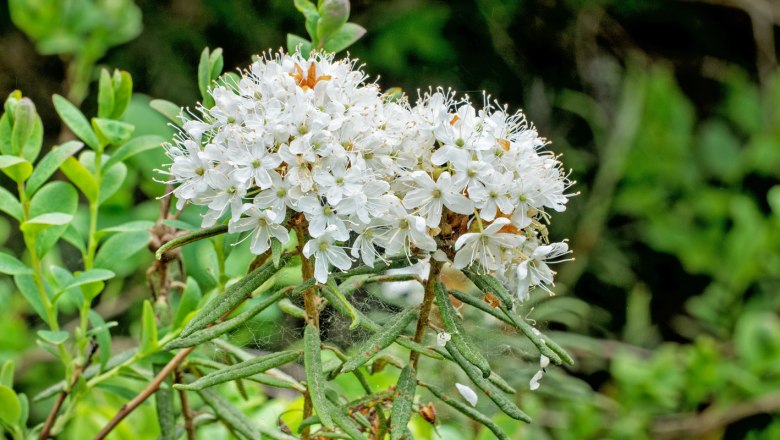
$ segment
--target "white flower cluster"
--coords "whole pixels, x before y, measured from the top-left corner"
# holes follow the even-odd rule
[[[455,100],[453,93],[437,90],[423,95],[416,105],[384,95],[376,84],[367,82],[365,74],[350,60],[334,61],[331,55],[313,53],[308,59],[298,54],[277,53],[255,61],[236,84],[213,86],[214,108],[200,108],[200,118],[187,121],[167,152],[173,161],[168,172],[181,208],[185,202],[208,207],[202,225],[207,228],[227,217],[230,232],[251,232],[251,251],[258,255],[268,250],[272,237],[286,243],[291,227],[305,228],[304,257],[314,258],[316,280],[326,282],[331,264],[341,270],[349,269],[356,259],[372,267],[376,260],[403,253],[436,253],[436,258],[449,258],[457,269],[476,263],[516,289],[520,300],[525,299],[531,286],[552,284],[554,273],[546,263],[569,252],[566,243],[546,243],[546,209],[564,211],[570,184],[556,156],[542,149],[546,144],[520,113],[512,114],[488,104],[478,110],[466,99]]]

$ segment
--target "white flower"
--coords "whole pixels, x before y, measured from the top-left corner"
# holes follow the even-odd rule
[[[352,261],[343,249],[334,243],[336,240],[341,241],[345,240],[349,237],[339,233],[335,226],[330,226],[318,237],[310,240],[304,245],[303,252],[304,257],[309,258],[314,256],[315,262],[315,268],[314,275],[316,280],[322,284],[326,283],[329,275],[329,263],[344,271],[349,269],[352,265]]]
[[[525,242],[525,237],[517,234],[500,232],[502,228],[510,223],[509,219],[503,218],[498,218],[481,232],[463,234],[457,240],[454,247],[457,252],[454,259],[454,266],[459,269],[467,267],[474,261],[478,261],[483,268],[489,270],[496,270],[501,264],[502,248],[514,248]]]
[[[279,224],[279,220],[272,210],[261,210],[250,204],[244,206],[243,215],[247,216],[234,221],[230,221],[228,230],[230,233],[247,231],[252,230],[251,237],[250,251],[255,254],[259,255],[267,251],[270,247],[272,237],[277,239],[282,243],[289,241],[289,234],[287,230]]]
[[[559,242],[535,247],[529,256],[517,266],[516,272],[517,276],[517,294],[520,301],[528,299],[530,287],[539,285],[545,288],[545,285],[554,285],[554,273],[547,263],[556,263],[564,260],[550,261],[549,260],[565,255],[569,253],[567,242]]]
[[[284,219],[287,208],[296,209],[295,200],[288,182],[282,178],[279,174],[275,172],[268,173],[272,183],[271,187],[259,193],[254,199],[254,203],[260,208],[268,208],[273,211],[277,218]]]
[[[458,391],[465,400],[469,402],[472,407],[475,407],[478,401],[478,397],[474,390],[467,386],[459,383],[455,383],[456,387]]]
[[[388,214],[388,219],[384,232],[379,238],[388,255],[394,255],[403,252],[408,255],[412,247],[415,247],[432,252],[436,250],[436,242],[428,235],[425,220],[421,217],[408,214],[399,203],[394,205]]]
[[[460,188],[455,187],[449,172],[442,172],[435,182],[425,171],[416,171],[411,174],[414,189],[408,192],[403,199],[403,205],[408,209],[418,209],[419,214],[426,218],[426,224],[430,227],[438,227],[441,219],[444,206],[456,213],[467,215],[473,213],[473,203],[459,192]]]

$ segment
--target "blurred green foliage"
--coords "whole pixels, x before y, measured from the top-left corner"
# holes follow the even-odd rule
[[[537,292],[524,313],[549,327],[549,333],[577,356],[577,364],[567,371],[549,369],[538,392],[520,391],[518,399],[535,421],[527,427],[498,414],[493,418],[513,438],[553,439],[732,438],[769,439],[780,437],[780,298],[780,80],[780,74],[760,73],[749,16],[745,11],[693,2],[594,0],[536,2],[531,0],[389,1],[354,1],[351,20],[369,31],[351,50],[385,86],[400,86],[413,96],[420,84],[451,84],[460,91],[485,90],[515,108],[522,107],[573,170],[580,193],[567,213],[556,216],[555,237],[570,237],[577,260],[561,265],[555,298]],[[31,38],[40,54],[62,54],[68,66],[80,58],[83,93],[96,94],[98,61],[130,71],[138,92],[190,106],[200,97],[195,66],[203,46],[223,47],[227,70],[247,65],[251,54],[285,45],[287,32],[304,34],[291,1],[80,1],[58,2],[11,0],[11,19]],[[0,360],[17,360],[14,388],[33,396],[48,382],[50,356],[35,348],[35,332],[42,324],[7,277],[0,277]],[[165,193],[153,170],[165,161],[162,151],[149,151],[129,159],[126,180],[100,209],[105,226],[158,216],[155,198]],[[116,262],[117,279],[103,293],[97,310],[118,321],[116,345],[124,343],[121,335],[139,335],[145,271],[152,257],[140,255]],[[517,389],[525,391],[538,363],[515,334],[495,331],[501,325],[467,312],[470,329]],[[184,249],[185,270],[206,289],[241,270],[241,248],[205,242]],[[106,384],[105,393],[80,405],[63,438],[89,438],[140,385],[125,378]],[[269,309],[230,339],[247,350],[285,347],[299,323],[277,309]],[[265,391],[251,385],[242,390],[226,386],[221,390],[256,422],[273,424],[277,416],[300,409],[302,401],[268,401]],[[33,69],[12,51],[0,65],[0,84],[24,84],[62,93],[57,70]],[[172,130],[148,104],[150,98],[136,94],[122,120],[136,125],[136,133],[170,136]],[[439,436],[449,439],[493,438],[458,414],[439,406]],[[115,438],[154,438],[157,434],[152,405],[146,405],[116,431]],[[0,244],[12,253],[22,246],[6,217],[0,218]],[[49,254],[49,263],[72,267],[78,252],[66,246]],[[26,44],[10,26],[3,26],[0,48]],[[431,439],[434,429],[418,416],[413,417],[414,435]],[[380,389],[393,383],[394,373],[370,375],[372,385]],[[30,420],[43,421],[51,403],[31,405]],[[223,427],[209,424],[201,432],[201,438],[226,435]],[[451,390],[454,370],[437,372],[443,386]],[[229,252],[224,274],[216,270],[219,251]],[[339,382],[346,394],[360,391],[356,381]],[[197,224],[197,212],[187,212],[181,221]],[[214,352],[213,359],[235,357],[223,348]],[[76,316],[76,306],[62,306],[61,314]],[[40,105],[43,120],[50,120],[53,109]],[[10,63],[31,69],[20,74]]]

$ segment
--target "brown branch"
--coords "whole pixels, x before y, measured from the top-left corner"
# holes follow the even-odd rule
[[[122,406],[120,410],[98,434],[94,438],[94,440],[102,440],[126,417],[149,397],[157,391],[168,376],[177,368],[187,355],[193,351],[196,347],[189,347],[176,354],[144,390],[128,403]]]
[[[689,438],[701,438],[705,434],[727,426],[738,421],[757,414],[766,413],[774,413],[780,409],[780,390],[756,398],[727,407],[711,407],[700,413],[673,420],[665,419],[658,420],[653,428],[656,438],[672,439]]]
[[[415,334],[413,340],[418,344],[422,343],[428,323],[431,309],[433,304],[435,284],[438,280],[442,263],[436,261],[432,259],[430,263],[430,268],[427,281],[425,287],[425,292],[418,319]],[[420,354],[419,352],[412,350],[410,354],[410,363],[411,367],[416,369]]]
[[[90,351],[84,365],[74,370],[70,386],[62,391],[58,396],[58,398],[47,417],[44,425],[39,435],[39,440],[45,440],[49,438],[51,430],[55,422],[61,408],[71,389],[74,387],[83,371],[90,365],[99,345],[92,341],[90,345]]]

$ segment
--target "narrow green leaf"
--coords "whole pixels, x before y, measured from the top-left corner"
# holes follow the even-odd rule
[[[349,0],[319,0],[318,5],[319,20],[317,22],[316,28],[317,36],[320,42],[325,42],[348,21],[350,13],[350,4]]]
[[[34,234],[53,226],[64,225],[72,221],[73,215],[62,213],[47,213],[35,217],[21,224],[20,228],[23,232]]]
[[[327,39],[324,45],[324,49],[327,51],[337,53],[343,51],[365,35],[366,29],[361,26],[354,23],[345,23],[340,29]],[[288,46],[289,44],[289,35],[288,37]]]
[[[0,422],[2,422],[8,426],[17,426],[22,413],[21,405],[17,395],[10,387],[4,385],[0,385]]]
[[[209,56],[209,77],[212,82],[218,79],[222,72],[224,66],[224,62],[221,48],[216,48]]]
[[[63,287],[64,290],[80,286],[110,279],[115,277],[115,273],[109,270],[103,269],[91,269],[77,274],[69,284]]]
[[[348,359],[342,368],[343,373],[350,372],[360,367],[380,351],[392,344],[410,323],[416,319],[419,311],[415,308],[409,308],[404,312],[390,319],[388,323],[358,348],[355,355]]]
[[[341,410],[338,408],[333,407],[331,410],[331,415],[335,424],[340,428],[353,440],[364,440],[367,438],[360,430],[356,423]],[[355,415],[359,415],[361,413],[355,413]],[[368,427],[370,429],[370,423]]]
[[[23,220],[23,212],[21,204],[17,198],[17,197],[4,188],[0,186],[0,210],[19,221]]]
[[[85,196],[89,201],[93,202],[97,200],[98,196],[98,189],[97,184],[94,178],[84,165],[73,157],[69,157],[60,165],[60,169],[68,178]]]
[[[128,72],[116,70],[114,72],[112,83],[115,98],[114,102],[113,111],[108,118],[116,120],[120,119],[124,114],[131,100],[132,96],[133,83],[131,75]]]
[[[18,101],[14,109],[13,125],[11,139],[11,154],[20,156],[24,147],[33,133],[34,125],[37,115],[34,103],[30,99],[25,97]]]
[[[500,427],[484,414],[456,399],[452,399],[439,389],[433,386],[426,384],[420,384],[427,388],[432,394],[443,402],[470,418],[480,424],[488,428],[500,440],[508,440],[507,436]]]
[[[232,429],[251,440],[268,437],[275,440],[296,440],[294,437],[276,430],[256,426],[239,410],[222,397],[218,392],[208,389],[197,391],[205,403],[212,408],[216,416]]]
[[[98,91],[98,118],[110,118],[114,108],[115,96],[111,75],[109,74],[108,70],[104,68],[105,69],[101,69]]]
[[[176,416],[174,406],[174,394],[171,387],[172,381],[169,375],[165,380],[165,386],[161,386],[159,390],[155,393],[155,404],[156,408],[158,425],[160,429],[160,434],[159,439],[164,440],[176,440],[176,435],[175,422]],[[154,369],[155,375],[159,373],[163,366],[155,364]]]
[[[89,319],[98,343],[98,358],[101,372],[106,370],[107,364],[111,356],[111,337],[109,327],[102,317],[95,310],[89,309]]]
[[[316,6],[310,0],[294,0],[294,6],[305,16],[305,26],[307,31],[313,42],[318,39],[317,32],[317,23],[319,19],[319,13]]]
[[[167,118],[178,127],[182,127],[183,121],[182,109],[174,103],[160,99],[155,99],[150,101],[149,106]]]
[[[333,429],[333,422],[330,412],[331,407],[325,396],[325,381],[322,370],[321,349],[321,345],[319,329],[307,323],[304,334],[304,360],[305,372],[307,383],[307,388],[311,397],[312,404],[323,425],[328,429]]]
[[[476,285],[476,287],[485,294],[492,294],[499,298],[505,307],[511,309],[513,305],[512,295],[507,290],[500,281],[489,275],[479,273],[474,267],[469,267],[461,271]]]
[[[490,377],[491,369],[489,363],[468,338],[467,340],[467,335],[457,314],[450,300],[446,288],[442,283],[437,282],[435,286],[435,297],[443,324],[447,330],[451,335],[450,343],[470,362],[480,370],[485,378]]]
[[[92,121],[92,126],[96,134],[101,146],[115,145],[120,145],[126,142],[130,137],[135,128],[135,126],[131,124],[111,119],[93,118]]]
[[[202,293],[199,285],[195,279],[188,276],[187,281],[177,308],[175,317],[173,323],[173,328],[176,329],[180,328],[185,322],[190,313],[197,309],[197,307],[202,297]],[[170,350],[167,345],[165,350]]]
[[[151,221],[147,220],[134,220],[114,226],[109,227],[98,230],[98,234],[102,234],[122,232],[146,231],[153,227],[154,227],[155,223]]]
[[[340,303],[343,309],[347,311],[351,319],[351,323],[349,327],[350,331],[354,329],[358,326],[360,322],[360,318],[357,311],[354,307],[346,298],[340,291],[333,280],[334,279],[328,279],[327,286],[328,289],[332,295],[328,298],[329,301],[334,299]]]
[[[78,141],[69,141],[59,146],[55,146],[50,152],[46,154],[43,158],[36,166],[26,184],[26,189],[28,196],[32,196],[56,171],[65,160],[74,155],[83,148],[84,144]]]
[[[573,359],[561,348],[550,339],[533,331],[533,328],[523,320],[516,317],[510,312],[505,309],[498,310],[491,307],[487,304],[479,299],[458,291],[450,291],[451,294],[461,301],[474,307],[518,329],[536,346],[540,353],[551,359],[555,364],[560,365],[564,361],[571,365],[573,364]],[[556,346],[563,355],[559,357],[559,354],[550,348]]]
[[[190,335],[197,331],[217,322],[221,317],[232,310],[247,298],[258,288],[272,277],[276,272],[272,262],[268,261],[247,275],[239,281],[227,288],[225,292],[218,297],[211,300],[207,305],[200,309],[196,315],[181,332],[181,336],[185,337]],[[283,265],[289,257],[283,257]]]
[[[278,268],[279,266],[281,257],[283,253],[283,248],[281,243],[277,238],[272,238],[271,243],[272,259],[275,267]]]
[[[54,94],[53,99],[55,109],[62,120],[74,134],[92,148],[96,150],[100,148],[97,136],[92,129],[87,119],[76,106],[71,103],[64,97]]]
[[[123,163],[118,163],[105,171],[100,188],[99,199],[99,204],[102,204],[118,191],[121,187],[127,175],[127,166]]]
[[[178,237],[166,243],[158,249],[155,255],[156,259],[161,259],[162,255],[166,252],[184,245],[218,235],[224,234],[228,232],[228,225],[218,225],[207,229],[198,230],[183,236]]]
[[[62,181],[52,181],[41,187],[35,194],[30,201],[29,213],[31,217],[53,212],[74,215],[78,207],[78,194],[75,188],[69,183]],[[39,258],[45,256],[52,248],[67,229],[73,225],[68,224],[67,225],[53,226],[39,233],[36,239],[36,251]]]
[[[125,143],[112,153],[111,157],[103,164],[102,169],[107,170],[117,163],[122,162],[133,156],[153,149],[160,148],[165,141],[162,137],[155,135],[147,135],[136,137]]]
[[[24,182],[31,174],[33,169],[32,164],[25,159],[19,157],[7,155],[0,155],[0,169],[13,180],[16,182]]]
[[[484,378],[479,370],[464,358],[452,344],[448,343],[446,348],[452,358],[462,369],[476,386],[482,390],[504,413],[515,419],[530,423],[531,421],[530,417],[522,411],[497,388],[488,379]]]
[[[399,376],[394,395],[390,424],[390,434],[391,440],[397,440],[406,439],[407,426],[411,417],[412,410],[417,383],[416,376],[417,372],[411,365],[407,365],[402,370]]]
[[[10,388],[13,386],[14,369],[15,365],[13,360],[8,360],[3,363],[2,368],[0,368],[0,385],[4,385]]]
[[[37,333],[40,338],[45,341],[54,345],[62,344],[67,341],[69,337],[69,333],[65,331],[59,331],[39,330]]]
[[[86,246],[83,238],[75,227],[71,223],[65,230],[62,235],[63,240],[70,244],[80,251],[82,254],[86,253]]]
[[[93,266],[116,271],[120,267],[124,260],[142,250],[147,248],[151,235],[149,231],[133,231],[115,234],[108,239],[99,247]]]
[[[32,269],[14,257],[8,254],[0,252],[0,273],[11,275],[29,275],[33,273]]]
[[[278,302],[278,306],[280,310],[284,313],[289,315],[295,318],[302,319],[306,319],[306,314],[304,310],[296,305],[288,298],[284,298]]]
[[[210,51],[208,47],[205,47],[201,55],[198,67],[198,84],[202,99],[202,105],[207,108],[211,108],[214,104],[213,99],[209,92],[209,88],[211,85],[211,79],[210,75],[211,71],[210,56]]]
[[[140,353],[145,354],[151,353],[158,348],[157,325],[153,307],[149,300],[145,300],[143,304],[142,323],[141,344]]]
[[[253,359],[238,363],[213,372],[206,375],[191,383],[174,385],[176,389],[191,390],[200,390],[223,383],[247,378],[291,362],[296,362],[300,360],[302,353],[300,350],[290,350],[256,357]]]
[[[22,294],[33,309],[44,322],[48,323],[48,316],[43,305],[38,288],[32,276],[30,275],[14,275],[14,281],[21,294]]]
[[[43,125],[40,117],[36,114],[34,118],[33,127],[32,131],[23,146],[21,155],[27,160],[32,163],[34,163],[40,152],[43,142]],[[19,395],[23,397],[23,394]]]

